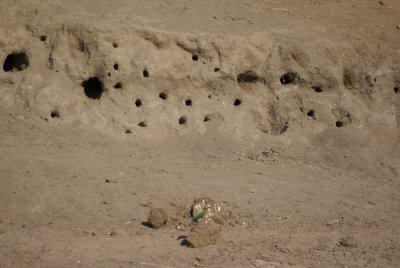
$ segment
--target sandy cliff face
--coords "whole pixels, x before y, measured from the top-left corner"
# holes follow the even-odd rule
[[[33,4],[13,9],[2,8],[2,42],[0,48],[0,58],[5,63],[0,79],[2,90],[1,105],[28,109],[42,119],[56,121],[61,124],[75,124],[150,139],[190,133],[204,133],[211,121],[218,121],[217,128],[238,139],[246,137],[258,139],[268,135],[279,135],[287,131],[302,130],[306,132],[317,133],[333,127],[368,127],[397,129],[399,117],[399,94],[394,91],[399,81],[399,59],[395,45],[376,38],[372,40],[345,38],[339,40],[325,28],[316,29],[316,33],[300,32],[290,27],[285,31],[273,29],[243,33],[228,27],[227,33],[203,32],[189,32],[171,29],[167,30],[138,25],[136,21],[122,18],[117,24],[110,14],[104,16],[86,8],[86,17],[82,17],[83,11],[67,15],[68,8],[53,3],[45,8],[37,7]],[[13,53],[24,53],[29,63],[20,62],[16,59],[5,60]]]

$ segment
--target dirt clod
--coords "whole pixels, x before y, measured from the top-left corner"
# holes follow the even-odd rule
[[[221,227],[217,224],[211,221],[199,221],[197,225],[193,227],[189,234],[187,235],[186,240],[186,241],[190,246],[195,248],[202,247],[214,244],[218,243],[217,242],[221,237]]]
[[[155,208],[150,211],[150,214],[148,218],[148,223],[154,228],[158,229],[165,225],[168,219],[168,215],[164,209],[162,208]]]

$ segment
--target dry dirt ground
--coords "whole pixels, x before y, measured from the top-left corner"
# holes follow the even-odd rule
[[[0,4],[0,59],[3,64],[0,76],[0,267],[400,267],[400,2],[396,0],[236,0],[173,0],[138,1],[134,0],[96,1],[2,0]],[[233,211],[234,219],[222,227],[222,237],[216,244],[201,248],[188,248],[180,238],[189,232],[172,228],[151,229],[145,224],[151,208],[162,207],[171,215],[203,195],[222,202]]]

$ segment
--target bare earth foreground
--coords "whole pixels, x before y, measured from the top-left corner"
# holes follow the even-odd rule
[[[147,1],[125,0],[108,1],[1,0],[0,7],[0,94],[0,267],[396,267],[400,266],[400,3],[396,0],[235,0],[157,0]],[[221,237],[215,244],[199,248],[186,247],[182,241],[189,231],[168,227],[152,230],[146,223],[151,208],[162,207],[171,216],[192,203],[194,198],[206,196],[225,204],[233,213],[234,219],[222,226]]]

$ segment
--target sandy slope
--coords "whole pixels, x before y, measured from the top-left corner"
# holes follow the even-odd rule
[[[374,1],[370,0],[334,1],[323,0],[305,1],[285,0],[277,1],[127,1],[23,1],[4,0],[0,5],[0,60],[15,52],[25,52],[29,59],[28,69],[17,72],[0,72],[0,183],[0,267],[252,267],[258,264],[274,268],[272,262],[310,267],[400,267],[400,151],[399,147],[400,95],[395,89],[400,83],[400,32],[397,28],[400,5],[397,1]],[[163,207],[172,215],[202,195],[225,203],[235,214],[235,219],[223,227],[222,238],[216,245],[195,249],[183,246],[178,238],[188,232],[168,228],[153,230],[143,225],[152,207]],[[82,87],[82,82],[95,76],[104,84],[101,97],[92,99]],[[284,86],[279,79],[288,71],[298,73],[300,80]],[[184,115],[188,121],[180,126],[178,119]],[[159,97],[160,91],[168,94],[166,101]],[[149,70],[150,77],[143,77],[143,69]],[[315,92],[315,86],[320,86],[322,92]],[[143,103],[138,108],[135,104],[138,99]],[[242,102],[235,107],[235,98]],[[344,127],[335,127],[340,120]],[[114,87],[120,81],[122,89]]]

